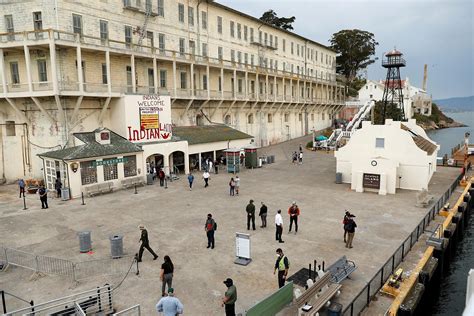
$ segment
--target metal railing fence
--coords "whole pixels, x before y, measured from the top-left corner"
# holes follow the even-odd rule
[[[135,305],[126,309],[113,314],[113,316],[123,315],[126,316],[140,316],[141,314],[140,305],[136,304],[138,305]]]
[[[0,246],[0,261],[7,264],[24,268],[29,269],[35,272],[69,277],[73,281],[79,281],[94,277],[108,275],[123,274],[129,271],[136,272],[136,267],[133,256],[127,256],[116,259],[109,258],[85,261],[81,262],[74,262],[69,260],[35,254],[15,249]]]
[[[433,205],[428,212],[408,237],[403,242],[380,269],[376,273],[372,278],[362,289],[351,302],[344,307],[343,314],[345,316],[359,315],[369,304],[372,299],[390,276],[398,265],[403,261],[405,257],[412,248],[414,244],[418,241],[420,236],[424,233],[425,229],[443,207],[458,185],[458,184],[462,177],[461,173],[445,192]]]

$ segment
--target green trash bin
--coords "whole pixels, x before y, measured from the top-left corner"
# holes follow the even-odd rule
[[[248,147],[244,149],[245,151],[245,166],[248,168],[256,168],[258,167],[257,148],[255,147]]]

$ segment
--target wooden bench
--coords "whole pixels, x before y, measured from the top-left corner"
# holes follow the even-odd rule
[[[308,301],[308,304],[314,307],[309,311],[310,315],[314,315],[317,312],[335,295],[342,285],[331,282],[331,275],[328,271],[309,288],[299,297],[295,299],[293,304],[297,306],[300,310]]]
[[[113,182],[104,182],[99,184],[99,189],[100,193],[105,193],[112,192],[113,190]]]
[[[346,256],[343,256],[335,262],[327,269],[330,274],[331,274],[331,281],[334,283],[338,283],[342,282],[345,278],[348,278],[351,273],[356,270],[357,267],[353,261],[347,260]]]
[[[83,186],[83,192],[87,195],[91,197],[95,195],[100,194],[99,185],[97,184],[90,184],[92,185]]]
[[[121,182],[122,187],[126,189],[134,187],[135,185],[139,186],[143,186],[145,183],[144,179],[143,178],[139,176],[140,177],[132,177],[124,179]]]

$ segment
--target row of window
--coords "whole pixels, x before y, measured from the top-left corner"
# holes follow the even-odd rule
[[[81,178],[82,185],[86,185],[96,183],[98,182],[97,175],[97,167],[95,164],[95,160],[80,162]],[[137,169],[136,156],[134,155],[132,156],[125,156],[124,158],[123,167],[124,177],[129,177],[137,175]],[[118,163],[111,164],[103,163],[103,171],[104,181],[108,181],[118,179]],[[112,160],[117,159],[116,157],[112,158],[103,159],[103,161],[108,161]]]
[[[254,116],[252,113],[247,115],[247,124],[254,124],[255,122]],[[273,114],[269,113],[267,115],[267,123],[272,123],[273,121]],[[284,117],[284,122],[288,124],[289,120],[290,114],[285,112]],[[230,115],[227,115],[224,120],[225,124],[232,125],[230,124],[231,120]],[[301,122],[303,118],[303,114],[299,112],[298,117],[298,121]],[[311,121],[314,121],[314,113],[311,113],[310,118]],[[322,120],[325,120],[325,114],[323,111],[322,116]]]

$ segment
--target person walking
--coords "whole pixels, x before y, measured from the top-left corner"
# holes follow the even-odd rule
[[[158,177],[160,182],[160,186],[163,187],[164,185],[165,178],[166,176],[164,171],[161,167],[158,173]]]
[[[295,164],[297,163],[298,155],[296,151],[292,154],[292,163]]]
[[[290,233],[292,229],[292,225],[294,221],[295,224],[295,234],[297,233],[298,229],[298,217],[300,214],[300,210],[295,201],[293,201],[292,204],[288,210],[288,214],[290,215],[290,219],[289,232]]]
[[[276,240],[280,242],[278,243],[284,243],[284,242],[281,238],[283,231],[283,222],[281,214],[281,210],[278,210],[276,215],[275,216],[276,234]]]
[[[57,178],[55,182],[55,189],[57,194],[57,198],[60,198],[61,196],[61,192],[62,184],[60,180],[60,179]]]
[[[47,197],[48,191],[45,187],[44,184],[41,184],[39,189],[38,190],[38,195],[39,195],[42,207],[40,208],[44,209],[48,209],[48,204],[47,200],[48,196]]]
[[[281,248],[276,249],[276,253],[278,257],[275,264],[274,269],[274,275],[278,270],[278,282],[279,288],[283,287],[285,284],[289,268],[289,263],[288,259],[284,254]]]
[[[217,174],[219,173],[219,162],[220,161],[216,160],[214,162],[214,173]]]
[[[345,231],[346,229],[348,233],[346,245],[346,248],[354,248],[352,247],[352,243],[355,233],[355,229],[357,226],[357,225],[354,220],[353,217],[349,217],[349,221],[348,222],[345,226]]]
[[[344,243],[348,242],[347,241],[346,236],[347,238],[348,231],[346,229],[346,224],[348,224],[351,217],[356,217],[350,213],[346,210],[345,209],[345,214],[342,223],[343,223],[344,235]]]
[[[190,192],[192,189],[194,178],[194,176],[190,173],[189,172],[187,179],[188,177],[189,187]]]
[[[235,179],[235,191],[237,196],[239,195],[240,189],[240,179],[238,175],[237,175]]]
[[[162,297],[158,302],[155,307],[158,313],[163,313],[164,316],[175,316],[183,313],[184,307],[183,305],[178,298],[174,297],[174,288],[169,288],[168,291],[168,296]]]
[[[229,183],[230,191],[230,196],[234,196],[235,194],[235,182],[233,177],[232,177]]]
[[[267,212],[267,206],[263,203],[265,202],[261,202],[261,206],[260,208],[259,215],[261,219],[262,225],[259,227],[263,228],[267,226],[267,220],[266,222]]]
[[[159,257],[158,256],[149,245],[148,233],[144,226],[145,225],[139,225],[139,229],[141,230],[141,236],[139,242],[141,242],[141,245],[139,251],[138,258],[137,262],[142,262],[142,257],[144,250],[145,249],[146,249],[154,256],[153,260],[155,260]]]
[[[207,248],[209,248],[214,249],[215,243],[214,235],[217,228],[217,224],[216,223],[212,217],[212,214],[208,214],[207,217],[207,219],[205,223],[205,229],[207,237],[208,243]]]
[[[172,288],[172,283],[174,268],[174,266],[169,256],[165,254],[164,258],[164,262],[161,266],[160,277],[161,282],[162,280],[162,294],[163,298],[166,294],[165,293],[166,285],[168,285],[168,290]]]
[[[19,189],[19,198],[21,198],[23,193],[23,197],[25,197],[25,186],[26,186],[24,181],[23,179],[19,179],[18,183]]]
[[[204,188],[205,186],[205,188],[209,186],[210,175],[208,171],[206,170],[205,170],[202,177],[204,180],[205,184]]]
[[[254,231],[255,229],[255,205],[252,203],[255,201],[251,200],[250,199],[249,203],[246,208],[247,218],[247,230],[251,229],[250,228],[250,223],[252,223],[252,227]]]
[[[222,301],[222,307],[226,306],[225,307],[225,310],[226,316],[235,316],[235,303],[237,299],[237,290],[231,278],[227,278],[223,283],[227,286],[227,290],[224,295],[224,297]]]
[[[298,157],[299,161],[300,166],[303,162],[303,153],[301,150]]]

